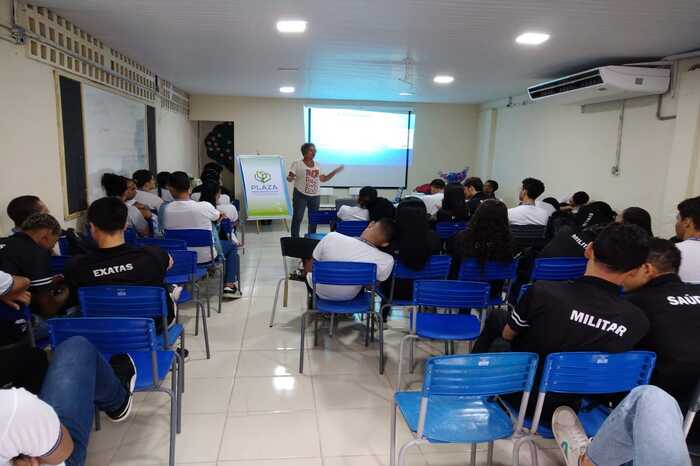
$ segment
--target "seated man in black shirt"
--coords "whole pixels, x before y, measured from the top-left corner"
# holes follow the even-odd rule
[[[556,235],[543,249],[536,258],[584,257],[585,257],[585,252],[588,245],[594,241],[598,235],[609,223],[603,224],[596,224],[573,232],[569,231],[564,231]]]
[[[660,387],[676,398],[681,405],[687,407],[694,388],[700,377],[700,348],[697,344],[697,339],[700,334],[700,285],[683,283],[677,273],[681,263],[681,253],[672,242],[664,239],[654,238],[650,243],[650,253],[640,275],[625,283],[625,291],[631,291],[628,300],[643,310],[650,322],[649,332],[636,347],[652,351],[658,355],[651,383]]]
[[[88,209],[88,218],[91,234],[99,249],[85,255],[77,256],[67,263],[64,274],[66,282],[77,297],[77,288],[89,286],[112,285],[162,286],[167,290],[164,281],[166,272],[172,265],[172,258],[160,248],[151,246],[135,247],[125,243],[124,237],[127,221],[127,207],[121,199],[114,197],[106,197],[93,202]],[[174,319],[174,305],[168,293],[169,323]],[[161,321],[155,321],[156,328],[162,328]]]
[[[499,334],[510,346],[513,351],[533,352],[540,355],[540,370],[548,354],[557,352],[596,351],[617,353],[632,350],[648,331],[649,321],[640,309],[623,298],[620,291],[623,284],[639,274],[648,254],[648,235],[637,226],[614,224],[604,229],[586,249],[587,265],[585,276],[577,280],[560,282],[542,281],[535,282],[512,311],[492,312],[475,347],[474,352],[486,352]],[[551,419],[552,410],[561,405],[576,405],[577,398],[552,395],[548,395],[542,419]],[[532,394],[531,400],[536,401],[536,394]]]
[[[479,177],[469,177],[464,182],[464,192],[465,194],[468,218],[471,218],[484,200],[489,198],[489,196],[483,192],[484,188],[484,185],[482,181]]]
[[[33,214],[38,213],[49,214],[48,208],[45,203],[43,203],[39,197],[32,195],[24,195],[13,199],[7,204],[7,214],[14,223],[13,234],[22,230],[21,225]]]
[[[56,315],[62,310],[69,296],[68,289],[62,286],[59,281],[55,280],[51,264],[51,253],[59,238],[61,231],[58,221],[50,215],[45,213],[34,213],[21,225],[21,230],[5,240],[4,246],[0,251],[0,269],[10,274],[30,278],[30,284],[29,291],[33,294],[30,307],[32,312],[46,318]]]

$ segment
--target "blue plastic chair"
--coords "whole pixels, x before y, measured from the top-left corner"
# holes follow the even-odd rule
[[[531,276],[531,281],[541,280],[560,281],[571,280],[579,278],[584,275],[587,263],[587,259],[580,257],[564,257],[562,258],[543,258],[535,260]]]
[[[58,256],[51,256],[51,263],[52,273],[56,275],[63,274],[64,272],[66,263],[72,258],[72,256],[64,255]]]
[[[377,293],[384,298],[385,303],[381,309],[382,313],[385,307],[400,306],[413,306],[413,299],[407,300],[398,300],[394,298],[396,279],[415,280],[427,280],[431,279],[438,280],[443,280],[447,279],[450,269],[452,257],[445,255],[432,255],[421,270],[415,270],[408,267],[399,261],[395,261],[391,279],[389,295],[385,297],[378,289]]]
[[[383,324],[381,316],[377,311],[375,305],[376,264],[359,262],[321,261],[314,261],[312,268],[312,284],[313,292],[312,307],[301,317],[301,335],[299,372],[303,374],[303,365],[306,319],[310,315],[314,321],[314,345],[317,345],[318,327],[317,314],[331,314],[331,333],[335,322],[333,318],[335,314],[367,314],[365,346],[369,346],[370,323],[373,314],[377,318],[379,330],[379,351],[380,357],[379,368],[380,374],[383,373],[384,364],[383,343]],[[343,301],[334,301],[321,298],[317,293],[318,284],[324,285],[359,286],[363,287],[359,294],[351,300]]]
[[[546,438],[554,438],[551,429],[539,425],[545,399],[548,392],[584,395],[595,395],[627,392],[640,385],[648,384],[654,368],[656,357],[655,353],[646,351],[630,351],[621,353],[584,352],[552,353],[547,356],[542,374],[535,410],[528,435],[515,442],[513,453],[514,462],[518,457],[520,447],[525,441],[534,445],[535,434]],[[594,436],[609,413],[606,409],[595,409],[579,412],[579,418],[588,436]]]
[[[137,240],[139,237],[136,231],[132,228],[127,228],[124,233],[124,238],[126,243],[131,244],[135,244]]]
[[[65,255],[70,255],[71,251],[70,244],[66,236],[64,235],[63,235],[59,237],[58,241],[59,251],[62,256]]]
[[[160,238],[138,238],[135,243],[136,246],[155,246],[159,247],[165,251],[169,253],[172,251],[187,251],[187,245],[185,241],[181,240],[168,239]]]
[[[310,225],[329,225],[336,220],[337,216],[337,211],[334,209],[329,209],[327,210],[309,210],[308,216]]]
[[[403,445],[399,452],[398,465],[403,466],[409,448],[416,445],[435,443],[471,443],[471,465],[475,464],[477,443],[488,442],[488,465],[492,464],[494,440],[508,438],[522,430],[524,416],[533,384],[538,360],[537,355],[532,353],[491,353],[482,354],[432,357],[426,362],[422,391],[395,392],[391,426],[390,461],[391,466],[396,465],[396,421],[398,408],[415,438]],[[514,420],[493,397],[518,392],[523,393],[518,418]]]
[[[483,266],[474,258],[467,258],[462,261],[457,279],[462,280],[480,282],[503,281],[509,283],[516,278],[517,272],[518,261],[514,260],[509,262],[487,261]],[[500,295],[489,299],[490,306],[499,306],[504,304],[503,296]],[[507,288],[504,286],[507,295]]]
[[[436,222],[435,230],[439,238],[443,240],[447,240],[458,233],[466,229],[466,222]]]
[[[369,222],[365,221],[338,221],[336,224],[336,232],[343,234],[347,236],[355,237],[359,237],[369,224]]]
[[[218,300],[218,305],[217,312],[221,313],[224,279],[224,266],[223,261],[218,258],[214,248],[213,235],[212,230],[200,229],[179,229],[175,230],[169,229],[165,229],[165,238],[185,241],[188,248],[199,247],[208,247],[213,260],[206,262],[198,263],[198,267],[208,270],[219,271],[219,281],[217,290]],[[207,312],[210,313],[209,290],[209,281],[207,281],[206,293],[207,297]],[[238,274],[239,288],[240,290],[240,274]]]
[[[177,302],[178,306],[193,301],[196,309],[195,324],[195,335],[198,335],[199,325],[199,318],[201,313],[207,359],[210,359],[210,346],[209,342],[206,312],[200,298],[199,287],[196,282],[204,277],[206,273],[197,267],[197,256],[195,252],[184,250],[171,250],[169,254],[173,261],[172,267],[166,272],[165,283],[171,285],[180,285],[184,287],[181,292]]]
[[[180,431],[181,406],[179,392],[168,388],[162,385],[170,371],[172,376],[172,387],[179,387],[176,353],[172,349],[163,350],[158,347],[153,320],[145,318],[56,318],[48,320],[50,342],[53,349],[62,342],[74,336],[82,336],[89,341],[108,359],[115,354],[129,353],[138,369],[134,392],[164,392],[171,398],[169,466],[175,466],[175,447],[176,433]]]
[[[410,352],[410,373],[414,370],[414,343],[418,338],[433,340],[445,341],[447,353],[449,343],[456,341],[473,341],[481,334],[481,323],[478,318],[470,314],[458,314],[422,312],[423,307],[439,308],[454,310],[469,308],[480,310],[488,307],[489,299],[490,285],[486,283],[459,281],[455,280],[416,280],[414,284],[413,308],[410,323],[410,332],[402,338],[400,345],[398,371],[400,380],[403,362],[404,343],[411,339]]]

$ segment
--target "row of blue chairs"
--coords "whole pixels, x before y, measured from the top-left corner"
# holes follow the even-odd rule
[[[348,236],[359,237],[363,231],[367,228],[369,222],[365,221],[337,221],[335,224],[335,231]],[[445,240],[450,238],[466,228],[466,222],[437,222],[435,230],[440,239]],[[330,224],[328,217],[332,216],[335,221],[335,211],[311,211],[309,214],[309,223],[317,225],[320,224]],[[322,239],[325,233],[312,233],[305,236],[313,239]]]
[[[391,421],[390,465],[396,465],[396,435],[397,411],[401,414],[415,438],[401,446],[398,455],[398,465],[403,466],[409,449],[413,446],[434,443],[452,443],[471,444],[471,465],[475,464],[477,443],[488,442],[487,464],[492,465],[494,440],[514,438],[513,466],[519,465],[519,450],[523,444],[529,445],[532,464],[537,465],[537,447],[534,441],[537,436],[552,438],[551,429],[540,429],[540,418],[547,393],[564,393],[588,396],[626,392],[640,385],[648,384],[657,358],[653,352],[631,351],[625,353],[613,354],[590,352],[549,354],[545,360],[533,419],[526,419],[526,412],[538,364],[538,356],[533,353],[495,353],[433,357],[426,362],[422,389],[418,391],[400,391],[401,381],[394,397],[394,408]],[[601,407],[578,413],[587,434],[593,437],[609,413],[608,409]],[[517,418],[493,397],[522,393]]]

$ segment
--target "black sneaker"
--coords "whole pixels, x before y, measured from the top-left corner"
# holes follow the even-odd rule
[[[226,299],[236,299],[241,298],[242,295],[236,286],[225,286],[223,289],[223,293],[222,297]]]
[[[107,411],[106,413],[109,419],[114,422],[120,422],[126,419],[129,415],[132,407],[133,397],[133,392],[137,376],[136,367],[133,360],[129,354],[116,354],[110,358],[109,363],[118,379],[126,391],[127,396],[123,403],[119,408],[112,411]]]
[[[176,352],[181,356],[183,362],[188,360],[189,356],[189,351],[185,348],[178,348],[180,347],[176,348]]]

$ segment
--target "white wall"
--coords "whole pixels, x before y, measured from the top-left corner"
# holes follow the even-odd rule
[[[656,232],[664,236],[671,235],[675,205],[686,196],[698,194],[694,161],[700,155],[697,143],[700,103],[700,71],[685,71],[693,64],[689,62],[682,65],[675,105],[664,105],[664,114],[679,112],[677,119],[660,121],[656,118],[657,100],[655,96],[628,100],[625,105],[621,153],[621,175],[611,175],[617,148],[620,101],[583,107],[542,103],[506,108],[499,103],[489,103],[482,106],[479,121],[478,173],[485,177],[492,177],[500,183],[499,195],[512,206],[516,201],[521,179],[530,176],[542,179],[547,187],[546,195],[558,197],[580,190],[586,190],[593,199],[606,201],[619,211],[630,206],[639,206],[651,211]]]
[[[0,173],[0,235],[4,235],[13,226],[6,214],[7,203],[14,197],[24,194],[35,194],[45,201],[54,216],[66,226],[76,224],[64,220],[63,190],[61,178],[63,169],[60,159],[55,83],[52,68],[39,62],[26,58],[24,48],[0,39],[0,157],[4,166]],[[157,105],[157,149],[159,169],[196,171],[196,147],[195,124],[182,115],[162,109]],[[0,24],[8,24],[9,18],[7,14],[9,2],[0,0]]]
[[[284,156],[288,164],[300,157],[299,148],[305,140],[303,112],[304,105],[316,103],[331,104],[383,105],[379,103],[336,101],[321,101],[272,98],[231,97],[207,95],[192,95],[190,119],[212,121],[234,121],[235,154],[278,154]],[[416,117],[416,125],[414,141],[414,159],[408,173],[408,187],[411,189],[436,177],[439,169],[452,170],[461,169],[475,163],[477,143],[478,105],[412,104]],[[205,131],[199,138],[206,137]],[[392,102],[393,107],[400,106]]]

